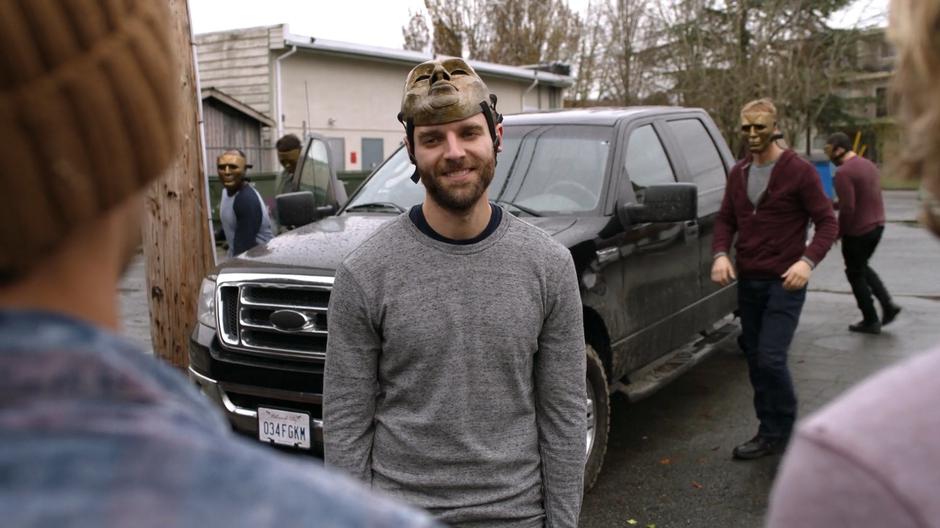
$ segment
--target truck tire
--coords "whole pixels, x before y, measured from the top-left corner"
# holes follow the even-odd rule
[[[585,493],[593,487],[602,467],[607,448],[610,419],[610,405],[607,379],[603,364],[597,353],[590,344],[586,344],[586,383],[587,405],[587,455],[584,476],[584,489]]]

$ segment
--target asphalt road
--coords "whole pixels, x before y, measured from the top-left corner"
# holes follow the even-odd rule
[[[779,457],[747,462],[733,461],[730,456],[733,446],[750,438],[756,431],[745,361],[732,343],[645,401],[630,404],[615,394],[610,443],[605,465],[596,485],[585,497],[581,520],[583,528],[719,526],[724,527],[760,527]],[[848,333],[847,326],[860,318],[843,273],[839,247],[835,247],[813,275],[809,294],[791,351],[791,367],[800,402],[800,416],[805,416],[833,399],[857,381],[890,364],[940,343],[940,288],[940,242],[914,224],[918,206],[915,192],[886,192],[886,206],[889,224],[872,264],[905,311],[879,337]],[[121,284],[121,306],[126,334],[145,348],[150,350],[149,323],[145,294],[143,262],[138,257]]]

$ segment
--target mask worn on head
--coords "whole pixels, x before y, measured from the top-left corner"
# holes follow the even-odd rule
[[[742,112],[741,117],[741,134],[743,138],[747,143],[750,152],[755,153],[759,153],[765,151],[776,138],[775,130],[776,126],[776,117],[773,113],[757,110]]]
[[[457,58],[450,58],[441,60],[431,60],[418,65],[409,73],[404,88],[404,93],[398,119],[404,125],[408,142],[408,151],[411,162],[417,165],[413,150],[414,140],[414,130],[416,126],[444,124],[468,118],[482,112],[486,120],[495,150],[500,146],[495,126],[502,122],[502,117],[496,110],[496,95],[492,94],[479,76],[464,60]],[[416,184],[420,179],[417,168],[411,178]]]

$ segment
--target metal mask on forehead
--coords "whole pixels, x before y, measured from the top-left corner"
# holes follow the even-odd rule
[[[741,112],[741,135],[748,145],[750,152],[755,153],[762,152],[767,149],[776,137],[776,114],[767,110],[756,108],[746,110]]]
[[[446,124],[468,118],[482,112],[486,120],[496,150],[499,142],[495,126],[502,121],[502,117],[496,110],[496,96],[490,93],[488,88],[472,67],[463,60],[458,58],[427,61],[415,67],[409,74],[406,81],[398,119],[405,127],[411,161],[415,163],[413,148],[414,142],[414,126]],[[411,179],[417,183],[419,178],[417,169]]]

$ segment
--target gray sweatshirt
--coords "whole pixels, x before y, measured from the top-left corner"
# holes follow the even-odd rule
[[[326,463],[349,472],[390,495],[427,510],[454,527],[575,527],[579,516],[585,455],[585,357],[581,307],[576,273],[569,251],[542,231],[504,212],[502,222],[490,236],[472,245],[454,245],[428,238],[404,214],[386,225],[351,254],[337,271],[329,311],[329,336],[324,381],[324,435]]]

